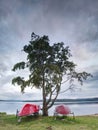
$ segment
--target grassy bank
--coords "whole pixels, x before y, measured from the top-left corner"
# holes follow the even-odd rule
[[[22,119],[21,123],[18,123],[16,118],[15,115],[7,115],[4,113],[2,114],[1,112],[0,117],[0,130],[98,130],[98,116],[84,116],[78,117],[80,116],[75,117],[75,119],[74,119],[71,117],[64,117],[64,119],[59,118],[56,120],[55,121],[54,117],[41,117],[41,116],[34,118],[36,117],[27,117]]]

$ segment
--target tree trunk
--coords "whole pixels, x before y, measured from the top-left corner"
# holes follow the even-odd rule
[[[43,116],[48,116],[48,110],[46,100],[46,96],[44,83],[44,73],[43,75],[43,82],[42,89],[43,101],[43,106],[42,113],[43,111]]]
[[[48,110],[46,100],[45,87],[44,85],[43,87],[43,111],[42,109],[43,113],[43,116],[48,116]]]
[[[43,102],[43,116],[48,116],[48,110],[46,105],[47,104]]]

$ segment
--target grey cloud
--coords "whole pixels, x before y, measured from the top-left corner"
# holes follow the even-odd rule
[[[71,18],[69,19],[74,18],[76,19],[77,16],[77,20],[79,18],[81,18],[81,16],[89,16],[96,15],[97,17],[97,11],[98,11],[97,7],[98,5],[98,1],[96,0],[85,0],[87,1],[83,0],[63,0],[61,1],[57,0],[51,1],[53,0],[46,1],[44,0],[44,5],[43,5],[44,7],[43,8],[45,12],[46,16],[48,14],[53,14],[55,18],[55,14],[57,16],[63,17],[61,16],[65,16],[65,18]]]
[[[8,58],[10,57],[6,56],[5,56],[1,54],[0,57],[0,74],[2,71],[4,75],[5,74],[6,70],[7,72],[10,67],[9,59]]]
[[[2,97],[2,99],[8,100],[6,99],[10,100],[12,99],[15,100],[38,100],[42,98],[38,95],[40,94],[34,93],[30,93],[22,94],[17,92],[13,93],[15,92],[12,93],[8,92],[6,93],[5,93],[2,95],[1,93],[0,97]]]
[[[76,42],[77,41],[82,43],[85,42],[92,42],[96,40],[97,39],[98,41],[98,14],[98,1],[96,0],[77,0],[61,0],[63,1],[56,0],[52,1],[50,0],[45,2],[44,11],[44,17],[46,18],[47,26],[50,25],[50,29],[54,31],[56,32],[54,33],[59,33],[59,31],[62,32],[63,35],[68,35],[71,37],[68,37]],[[76,36],[73,35],[76,34]]]
[[[28,33],[32,33],[30,32],[35,31],[38,26],[40,26],[41,16],[41,10],[39,6],[40,2],[36,2],[35,0],[34,1],[30,0],[29,1],[23,0],[9,0],[9,2],[6,1],[8,0],[1,0],[0,3],[0,34],[0,46],[1,44],[3,49],[3,46],[8,46],[12,45],[11,47],[15,45],[13,44],[22,44],[23,43],[19,43],[18,40],[21,39],[21,42],[24,38],[27,39],[28,35]],[[15,41],[16,38],[17,42],[17,43]],[[7,42],[9,41],[10,43]]]
[[[98,71],[92,73],[93,77],[89,77],[84,83],[86,83],[86,86],[88,86],[88,89],[96,89],[94,90],[98,89],[98,84],[97,86],[98,82]]]
[[[5,86],[9,87],[8,86],[9,83],[11,86],[11,81],[13,77],[14,76],[1,76],[0,79],[0,88]]]
[[[7,30],[11,29],[10,32],[11,34],[14,33],[20,37],[22,38],[22,37],[26,36],[27,31],[31,32],[34,31],[39,33],[39,34],[44,32],[45,33],[49,35],[54,35],[67,38],[66,40],[68,40],[68,39],[75,42],[78,40],[78,42],[93,41],[97,39],[98,31],[98,25],[96,21],[98,21],[98,15],[97,17],[98,11],[97,7],[98,5],[98,1],[96,0],[86,0],[88,1],[82,0],[63,0],[61,1],[57,0],[51,1],[53,0],[45,1],[46,0],[37,1],[33,0],[35,1],[27,0],[29,1],[23,0],[8,0],[11,2],[7,3],[4,1],[6,0],[4,0],[3,5],[5,8],[2,9],[4,13],[2,14],[3,18],[5,16],[6,21],[8,21],[8,24],[9,28],[6,27]],[[73,35],[76,34],[76,36]]]
[[[0,64],[0,75],[3,76],[4,74],[8,69],[8,68],[1,63]]]
[[[93,73],[93,78],[90,79],[90,81],[97,81],[98,83],[98,71]]]

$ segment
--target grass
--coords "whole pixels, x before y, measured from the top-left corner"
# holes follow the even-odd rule
[[[17,122],[17,117],[16,119],[15,115],[7,115],[4,113],[0,113],[0,130],[98,130],[98,116],[78,116],[74,118],[76,119],[74,119],[71,117],[64,117],[63,119],[60,117],[55,120],[54,117],[44,117],[40,116],[35,118],[35,117],[31,116],[33,117],[26,117],[22,118],[21,124]]]

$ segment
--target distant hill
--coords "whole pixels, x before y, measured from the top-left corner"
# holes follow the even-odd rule
[[[95,98],[86,98],[72,99],[57,99],[55,102],[55,104],[61,104],[59,103],[68,104],[87,104],[98,103],[98,97],[93,97]],[[42,102],[42,100],[0,100],[2,102],[32,102],[30,103],[35,102],[33,103],[38,102]]]
[[[58,102],[59,104],[59,102],[69,104],[85,104],[98,103],[98,98],[96,97],[94,98],[86,98],[72,99],[58,99],[57,98],[56,103]]]

